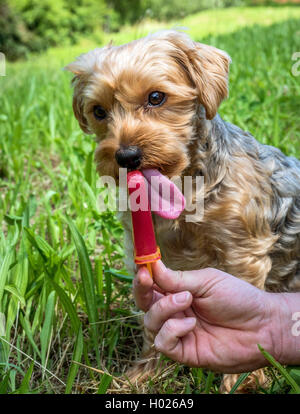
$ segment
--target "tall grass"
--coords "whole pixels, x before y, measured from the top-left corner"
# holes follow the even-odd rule
[[[24,62],[8,65],[7,76],[0,79],[1,94],[0,99],[0,218],[2,225],[0,233],[0,393],[48,393],[117,392],[124,390],[124,378],[118,378],[138,352],[141,342],[141,332],[131,292],[132,275],[127,274],[123,264],[122,229],[113,211],[98,212],[97,199],[101,191],[97,186],[97,178],[93,161],[95,141],[81,132],[72,113],[71,102],[70,76],[60,69],[79,48],[74,48],[69,51],[51,50],[46,55]],[[250,21],[251,27],[240,28],[232,33],[206,36],[201,27],[194,26],[192,32],[194,39],[209,43],[227,51],[233,60],[230,76],[230,97],[219,109],[223,118],[248,130],[261,142],[276,145],[288,154],[300,157],[300,130],[299,126],[300,80],[291,75],[292,54],[300,49],[299,18],[282,21],[287,17],[279,7],[269,12],[260,8],[256,21],[262,23],[264,12],[269,26],[255,25],[254,13]],[[191,369],[175,364],[175,369],[162,379],[154,377],[139,391],[167,393],[174,392],[219,393],[220,377],[199,369]],[[291,386],[275,367],[271,373],[273,379],[263,392],[268,393],[290,392]],[[230,15],[230,10],[218,11],[223,27]],[[128,385],[128,391],[138,391]],[[125,32],[124,41],[130,36]]]

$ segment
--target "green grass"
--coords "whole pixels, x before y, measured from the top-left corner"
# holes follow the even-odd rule
[[[63,72],[60,68],[80,53],[95,46],[92,42],[83,41],[81,45],[67,49],[51,49],[44,55],[31,57],[29,61],[7,65],[7,77],[0,78],[0,219],[2,226],[0,233],[0,339],[0,393],[105,393],[124,389],[124,378],[118,378],[139,352],[142,336],[131,292],[132,275],[127,275],[123,264],[122,229],[113,211],[99,212],[97,208],[97,198],[100,192],[93,162],[95,143],[92,138],[82,133],[72,113],[71,102],[70,74]],[[233,59],[230,75],[230,97],[219,109],[223,118],[248,130],[261,142],[278,146],[287,154],[300,157],[299,109],[300,105],[300,78],[291,76],[292,54],[300,49],[300,8],[271,8],[231,9],[210,11],[189,17],[178,23],[190,27],[193,38],[216,46],[227,51]],[[170,393],[219,393],[220,376],[198,369],[192,369],[176,365],[164,379],[152,378],[143,389],[130,391]],[[276,364],[270,372],[271,383],[260,393],[286,393],[294,390]],[[160,27],[174,26],[177,22],[164,25],[148,21],[142,26],[127,29],[114,36],[116,43],[124,42]],[[299,375],[295,369],[291,373],[296,381]]]

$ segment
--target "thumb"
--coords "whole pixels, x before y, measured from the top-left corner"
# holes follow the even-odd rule
[[[199,270],[183,271],[174,271],[166,267],[160,259],[159,261],[152,263],[153,279],[158,286],[165,291],[173,293],[174,292],[178,292],[186,290],[191,292],[195,296],[201,296],[217,282],[222,280],[226,277],[230,277],[230,275],[216,269],[208,268]]]

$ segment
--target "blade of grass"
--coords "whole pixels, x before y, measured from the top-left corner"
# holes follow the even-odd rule
[[[252,372],[246,372],[248,373],[244,373],[239,376],[236,382],[230,391],[229,394],[233,394],[244,381],[250,374]]]
[[[88,366],[84,364],[76,362],[76,364],[77,364],[90,370],[101,374],[105,374],[112,377],[114,380],[123,384],[128,385],[128,382],[123,380],[122,379],[115,376],[111,374],[100,369],[95,368],[90,366]]]
[[[29,341],[34,350],[41,359],[41,354],[35,342],[32,334],[30,325],[26,317],[21,314],[20,315],[20,322]]]
[[[97,292],[99,297],[102,298],[103,294],[103,272],[102,261],[101,257],[99,257],[95,259],[95,276],[96,280]]]
[[[66,220],[69,226],[76,248],[79,259],[80,271],[83,286],[83,290],[85,302],[87,310],[89,322],[94,324],[91,327],[93,340],[95,349],[96,357],[98,365],[100,366],[100,355],[98,347],[98,329],[94,322],[98,322],[98,313],[96,305],[95,286],[91,263],[89,259],[86,246],[82,237],[75,225],[68,216]]]
[[[103,273],[108,274],[108,273],[110,274],[121,280],[125,281],[132,282],[134,278],[134,276],[126,275],[122,273],[115,271],[117,270],[112,269],[108,269]]]
[[[105,291],[106,295],[105,312],[105,317],[106,319],[109,312],[111,300],[112,290],[112,280],[111,275],[109,272],[105,272]]]
[[[207,377],[205,387],[204,393],[208,395],[211,388],[213,382],[214,376],[215,375],[214,372],[210,371],[209,370]]]
[[[51,336],[52,326],[52,322],[54,313],[54,309],[56,297],[56,295],[55,291],[51,291],[49,295],[46,303],[45,312],[44,323],[40,334],[41,348],[41,357],[42,365],[46,367],[46,356],[49,345],[50,338]]]
[[[203,369],[199,368],[192,368],[191,371],[192,377],[195,383],[195,385],[198,389],[199,388],[202,381],[203,375]]]
[[[57,380],[63,385],[66,386],[66,384],[58,377],[53,373],[43,366],[29,355],[24,352],[20,349],[16,347],[4,338],[0,337],[0,342],[2,341],[8,345],[12,348],[19,352],[23,355],[27,357],[29,359],[34,362],[34,364],[38,366],[44,371],[45,371]]]
[[[51,255],[55,255],[55,252],[53,248],[41,237],[35,234],[34,233],[31,229],[25,227],[24,229],[27,234],[27,237],[30,242],[39,252],[44,260],[45,261],[50,258]]]
[[[113,377],[108,374],[103,374],[105,375],[102,375],[98,389],[97,393],[100,394],[105,394],[113,378]]]
[[[86,159],[86,161],[84,171],[85,175],[85,179],[89,186],[93,185],[92,184],[92,174],[93,168],[94,152],[94,148],[88,155]]]
[[[20,293],[16,287],[12,285],[6,285],[4,288],[4,290],[10,293],[16,297],[21,303],[24,307],[26,304],[24,297],[20,294]]]
[[[65,310],[69,316],[73,331],[77,333],[80,325],[80,321],[76,312],[76,310],[72,303],[70,299],[61,287],[52,280],[52,279],[48,278],[48,280],[53,287],[57,294]]]
[[[14,392],[17,394],[28,394],[30,391],[30,380],[32,376],[34,364],[34,362],[31,362],[30,366],[27,371],[22,381],[20,387]]]
[[[83,345],[83,338],[82,327],[80,326],[78,330],[77,336],[76,340],[72,357],[72,363],[68,373],[67,382],[65,392],[65,394],[70,394],[79,368],[78,362],[80,364],[82,356],[84,343]]]
[[[296,382],[300,387],[300,366],[289,366],[287,369],[287,370],[289,374]]]
[[[10,264],[12,263],[14,253],[12,248],[6,252],[6,253],[0,267],[0,311],[3,311],[2,306],[2,299],[6,282],[8,276]]]
[[[0,383],[0,394],[7,394],[8,387],[9,383],[9,373],[6,373],[4,377],[2,377],[2,379]]]
[[[277,361],[275,360],[273,356],[266,351],[260,344],[257,344],[258,348],[263,355],[274,367],[278,369],[278,370],[282,375],[285,379],[287,383],[291,386],[292,390],[297,394],[300,394],[300,388],[298,385],[283,366]]]

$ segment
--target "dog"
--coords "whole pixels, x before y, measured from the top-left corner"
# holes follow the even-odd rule
[[[117,181],[120,166],[144,169],[154,168],[167,177],[204,176],[204,216],[195,222],[186,222],[184,211],[179,218],[171,221],[155,216],[155,231],[165,265],[175,270],[192,270],[210,267],[218,268],[267,291],[276,292],[300,290],[300,162],[295,158],[285,156],[279,149],[259,143],[251,134],[221,119],[217,112],[220,104],[228,95],[228,77],[231,58],[224,52],[214,47],[195,42],[184,32],[168,30],[156,33],[121,46],[109,45],[84,54],[65,68],[74,74],[73,110],[81,128],[86,134],[95,134],[98,142],[95,157],[98,174],[113,176]],[[153,337],[146,332],[146,340],[144,346],[144,360],[136,366],[134,378],[150,376],[153,369],[153,346]],[[134,271],[133,252],[130,216],[124,212],[122,219],[124,226],[129,270]],[[266,380],[262,369],[248,377],[247,387],[251,388],[258,381],[261,385]],[[222,389],[226,392],[230,390],[238,376],[224,374]],[[116,154],[122,149],[122,163]]]

